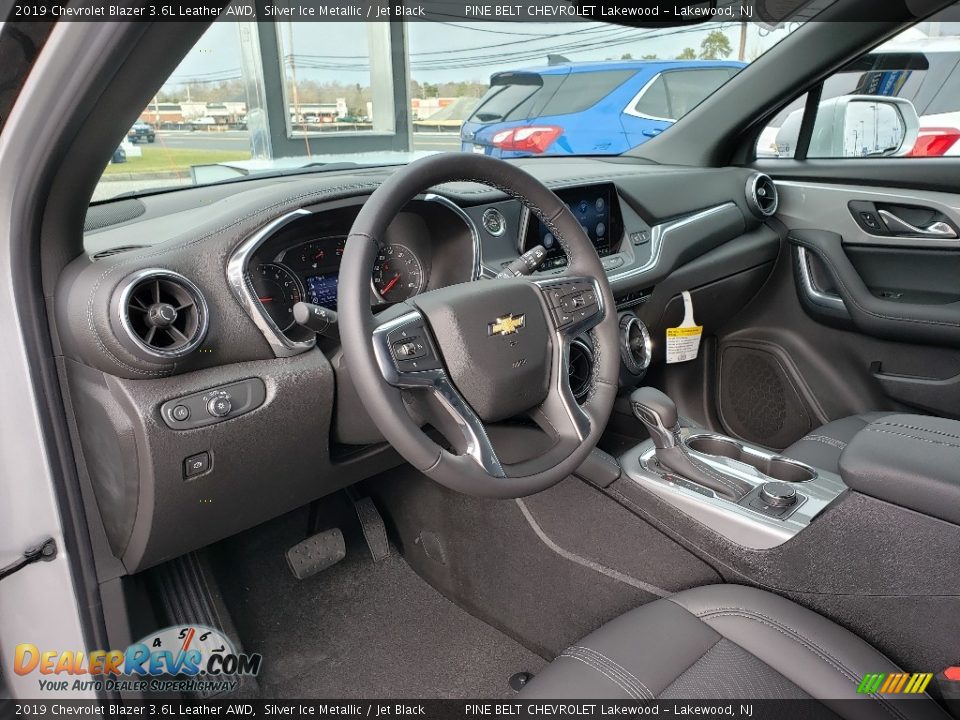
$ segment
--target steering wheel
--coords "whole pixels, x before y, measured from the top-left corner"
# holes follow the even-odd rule
[[[595,447],[612,411],[619,376],[618,327],[614,299],[597,253],[568,207],[550,190],[520,168],[488,156],[450,152],[421,159],[399,170],[374,191],[356,218],[345,246],[339,278],[338,307],[343,355],[364,406],[382,434],[407,461],[430,478],[454,490],[476,496],[511,498],[526,496],[556,484],[576,470]],[[408,202],[434,185],[459,181],[486,184],[522,202],[554,235],[569,260],[564,273],[540,279],[526,277],[470,282],[428,291],[375,316],[370,306],[370,272],[388,225]],[[487,425],[519,416],[530,418],[550,437],[551,445],[538,456],[512,464],[502,463],[490,440]],[[571,340],[587,331],[591,335],[595,365],[584,404],[578,405],[570,388],[567,372]],[[427,407],[430,424],[443,435],[453,449],[442,448],[412,418],[407,408]]]

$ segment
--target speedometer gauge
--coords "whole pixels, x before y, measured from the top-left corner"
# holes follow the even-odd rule
[[[383,247],[377,255],[372,277],[375,291],[385,302],[400,302],[420,293],[424,286],[424,276],[421,262],[409,248],[401,244],[391,244]]]
[[[280,331],[284,332],[290,329],[295,323],[293,316],[292,309],[295,304],[303,300],[303,291],[299,281],[293,273],[282,265],[271,263],[265,263],[258,266],[251,277],[251,281],[260,303]]]

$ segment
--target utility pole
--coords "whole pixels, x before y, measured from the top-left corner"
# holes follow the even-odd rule
[[[747,32],[747,22],[740,22],[740,35],[738,59],[744,61],[746,52]]]

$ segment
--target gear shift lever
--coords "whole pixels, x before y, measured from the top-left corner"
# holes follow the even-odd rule
[[[653,387],[642,387],[633,392],[630,399],[634,414],[646,427],[657,449],[666,449],[676,447],[679,443],[678,432],[679,434],[678,415],[675,403],[666,395]]]
[[[655,456],[658,464],[666,471],[687,479],[713,491],[718,495],[736,502],[750,491],[751,487],[748,483],[715,470],[693,457],[681,440],[677,409],[675,403],[666,395],[653,387],[643,387],[634,391],[630,398],[634,415],[645,425],[656,448]]]

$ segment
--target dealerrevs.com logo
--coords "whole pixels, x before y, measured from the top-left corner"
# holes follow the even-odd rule
[[[39,690],[47,692],[94,690],[129,690],[161,692],[223,692],[235,689],[241,676],[254,676],[259,673],[262,661],[261,654],[237,653],[232,642],[216,629],[200,625],[169,627],[147,636],[123,650],[65,651],[42,649],[33,644],[23,643],[16,646],[13,669],[19,675],[38,675]]]

